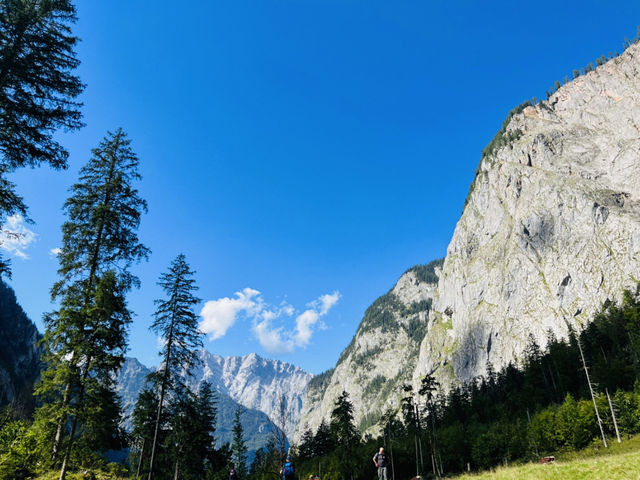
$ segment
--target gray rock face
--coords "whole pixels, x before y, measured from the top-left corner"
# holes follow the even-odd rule
[[[286,418],[285,432],[290,439],[299,418],[302,401],[302,394],[313,375],[293,365],[279,361],[264,359],[253,353],[243,357],[222,357],[203,350],[199,353],[203,365],[193,372],[193,378],[188,382],[196,392],[202,380],[209,382],[218,394],[218,440],[223,443],[231,440],[233,416],[236,409],[241,405],[247,409],[242,421],[248,440],[248,447],[255,449],[265,445],[274,423],[279,426],[279,403],[281,395],[285,396]],[[145,385],[145,377],[152,371],[134,359],[128,357],[118,376],[117,390],[123,401],[123,409],[125,414],[124,427],[129,430],[131,426],[130,417],[139,393]]]
[[[400,305],[407,309],[416,298],[432,298],[432,306],[419,314],[420,344],[418,348],[397,328],[397,340],[390,346],[379,327],[371,328],[366,314],[351,344],[342,355],[335,369],[313,379],[306,393],[297,439],[307,425],[315,430],[322,419],[328,418],[337,395],[344,389],[351,395],[355,416],[363,431],[378,418],[367,419],[367,411],[377,416],[382,409],[398,405],[398,386],[410,376],[416,388],[424,374],[433,373],[444,387],[485,374],[488,361],[496,370],[521,356],[531,336],[543,347],[549,330],[559,337],[565,337],[570,326],[578,328],[590,321],[606,299],[619,300],[624,289],[634,288],[640,277],[640,44],[630,46],[623,54],[560,88],[549,100],[516,112],[482,159],[467,202],[450,243],[444,264],[432,284],[420,285],[408,274],[402,277],[392,292],[399,303],[386,309],[394,326],[407,324]]]
[[[253,353],[243,357],[221,357],[202,349],[201,356],[203,367],[194,372],[194,376],[198,383],[203,380],[211,383],[214,389],[227,395],[236,402],[245,407],[263,412],[278,425],[280,400],[283,395],[285,400],[286,419],[285,432],[290,439],[299,420],[302,406],[302,397],[307,386],[313,375],[296,366],[281,361],[265,359]]]
[[[427,266],[414,267],[400,278],[393,289],[375,301],[367,311],[351,343],[342,353],[335,368],[313,379],[310,383],[304,399],[302,415],[293,441],[297,441],[308,427],[314,432],[323,420],[328,421],[336,400],[343,390],[349,393],[354,409],[354,419],[361,432],[376,431],[377,420],[386,409],[398,409],[402,384],[411,382],[421,341],[427,326],[427,317],[435,287],[435,269],[442,262],[435,262]]]
[[[531,335],[543,346],[549,329],[560,337],[566,336],[569,326],[579,327],[590,320],[606,299],[618,299],[625,288],[633,288],[640,276],[640,45],[633,45],[619,57],[561,87],[549,100],[513,116],[505,131],[516,139],[482,159],[468,202],[454,232],[435,293],[427,333],[422,343],[414,380],[431,371],[446,385],[484,374],[488,360],[496,369],[520,357]]]

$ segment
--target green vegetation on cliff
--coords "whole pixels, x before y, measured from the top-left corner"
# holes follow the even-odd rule
[[[488,363],[486,375],[453,389],[446,395],[433,395],[432,376],[423,378],[423,388],[416,394],[406,386],[401,417],[394,411],[377,420],[384,424],[384,438],[366,439],[353,448],[359,457],[357,464],[366,465],[376,447],[385,443],[393,448],[396,477],[415,476],[416,463],[421,474],[428,476],[436,469],[440,475],[466,471],[468,466],[475,472],[500,465],[537,460],[542,456],[577,451],[602,442],[594,406],[584,372],[580,352],[581,345],[596,391],[595,400],[606,437],[611,439],[615,434],[613,419],[605,392],[610,392],[619,431],[624,440],[640,433],[640,348],[640,289],[634,292],[625,291],[621,304],[607,302],[593,321],[580,333],[571,331],[567,339],[558,339],[549,333],[545,349],[531,341],[519,367],[511,364],[498,372]],[[326,467],[326,479],[340,478],[338,471],[340,460],[335,451],[318,454],[314,448],[315,436],[310,431],[299,451],[307,452],[297,460],[312,473],[318,462]],[[365,388],[370,398],[389,384],[375,376]],[[363,467],[353,477],[364,479],[375,474],[372,468]],[[420,445],[423,452],[422,462],[416,459],[416,445]],[[375,419],[366,418],[361,427],[376,423]],[[432,463],[430,454],[437,460]]]

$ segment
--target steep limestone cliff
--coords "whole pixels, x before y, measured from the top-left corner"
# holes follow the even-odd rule
[[[435,271],[441,264],[440,260],[427,265],[415,267],[406,272],[388,293],[380,297],[368,308],[360,325],[350,344],[342,353],[335,368],[316,377],[310,382],[305,395],[301,417],[294,440],[298,440],[307,427],[315,431],[324,418],[327,422],[334,407],[334,403],[343,390],[348,392],[354,407],[354,418],[361,432],[374,426],[381,414],[388,408],[396,409],[399,404],[401,385],[411,381],[416,364],[420,343],[424,334],[429,311],[437,277]]]
[[[535,105],[524,104],[511,112],[497,136],[485,149],[462,214],[434,284],[417,284],[409,271],[388,295],[401,300],[389,302],[384,295],[369,309],[350,346],[343,353],[335,369],[315,378],[308,386],[296,439],[307,426],[315,430],[322,419],[328,418],[336,397],[344,389],[350,394],[361,431],[372,425],[379,411],[398,404],[398,385],[412,376],[415,387],[426,373],[433,373],[444,387],[484,374],[489,361],[495,369],[520,358],[531,336],[544,346],[549,330],[563,338],[571,327],[579,328],[590,320],[607,299],[618,300],[624,289],[634,288],[640,278],[640,44],[634,44],[621,55],[558,89],[548,100]],[[369,327],[369,312],[386,312],[399,338],[390,345],[380,327]],[[399,290],[404,285],[415,292],[416,298],[432,302],[416,316],[405,317],[403,312],[412,309],[411,296],[401,297]],[[418,318],[418,331],[411,336],[400,328],[408,318]],[[420,337],[419,348],[411,342]]]
[[[547,330],[564,337],[570,326],[579,327],[590,320],[606,299],[618,299],[625,288],[633,288],[640,277],[640,45],[631,46],[620,56],[563,86],[546,101],[534,106],[528,106],[512,116],[501,136],[509,141],[497,142],[485,151],[464,210],[453,235],[441,273],[414,377],[415,382],[428,371],[434,373],[445,385],[486,373],[487,361],[497,368],[520,357],[531,334],[544,346]]]

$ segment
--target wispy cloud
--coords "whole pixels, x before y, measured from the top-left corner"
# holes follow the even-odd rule
[[[251,288],[246,288],[230,297],[226,297],[206,302],[200,314],[202,318],[200,325],[200,330],[209,335],[212,340],[223,337],[232,326],[240,319],[245,319],[251,322],[251,330],[255,338],[266,351],[277,354],[282,353],[291,353],[297,348],[303,348],[310,344],[314,332],[325,327],[322,319],[338,301],[340,297],[339,292],[323,295],[307,304],[305,309],[301,313],[287,302],[283,302],[276,306],[267,303],[259,291]]]
[[[60,255],[58,254],[62,253],[62,249],[57,247],[49,250],[49,254],[54,257]]]
[[[5,224],[0,227],[0,248],[19,258],[25,259],[29,258],[25,251],[36,239],[37,235],[31,230],[26,227],[24,218],[18,213],[7,218]]]

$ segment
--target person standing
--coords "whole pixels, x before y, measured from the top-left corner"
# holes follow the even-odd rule
[[[388,463],[386,455],[382,446],[379,450],[373,457],[373,461],[378,469],[378,480],[387,480],[387,467]]]
[[[235,466],[232,462],[230,466],[229,480],[238,480],[238,477],[235,468]]]
[[[282,476],[282,480],[294,480],[295,478],[295,468],[291,460],[291,456],[287,456],[286,460],[280,472]]]

